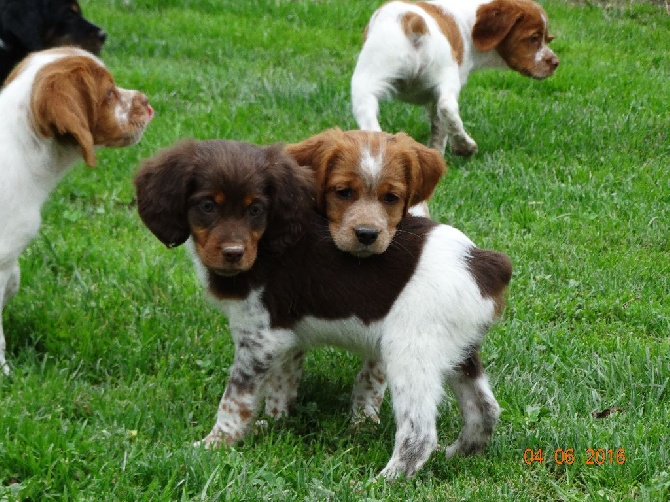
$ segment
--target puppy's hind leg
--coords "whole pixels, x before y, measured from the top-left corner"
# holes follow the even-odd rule
[[[289,416],[291,407],[296,403],[299,385],[303,371],[303,366],[305,354],[303,350],[295,350],[287,353],[285,358],[279,364],[275,364],[268,376],[265,388],[265,414],[271,418],[278,419],[284,416]]]
[[[462,429],[457,440],[446,449],[446,457],[450,458],[457,454],[466,455],[482,452],[488,444],[495,428],[500,412],[500,408],[489,385],[477,353],[473,353],[459,368],[459,371],[448,379],[449,384],[456,396],[462,416]]]
[[[451,89],[442,89],[434,103],[430,105],[428,110],[430,115],[431,125],[431,137],[428,146],[444,153],[448,139],[453,153],[457,155],[465,156],[469,156],[477,151],[477,146],[475,142],[466,132],[462,121],[459,114],[458,97],[458,91]]]
[[[352,97],[352,110],[359,129],[369,131],[373,131],[378,132],[382,131],[378,118],[379,110],[379,97],[367,82],[359,82],[356,80],[356,74],[354,74],[354,79],[352,79],[352,87],[351,91]]]
[[[387,384],[386,377],[383,367],[379,361],[367,359],[357,376],[352,393],[352,412],[354,425],[358,425],[367,419],[371,420],[375,423],[380,423],[379,412],[383,399]]]
[[[18,261],[12,264],[9,268],[0,270],[0,370],[7,376],[10,372],[9,367],[6,361],[6,341],[4,335],[2,319],[2,312],[9,299],[15,295],[19,288],[20,282],[20,270]]]

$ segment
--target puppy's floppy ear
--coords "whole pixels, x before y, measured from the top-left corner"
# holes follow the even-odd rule
[[[139,214],[142,220],[155,236],[168,247],[173,247],[184,243],[191,236],[187,216],[187,200],[190,188],[194,164],[197,152],[197,142],[190,140],[185,140],[161,151],[153,157],[143,162],[134,180],[137,197]]]
[[[492,2],[481,6],[477,9],[476,20],[472,33],[473,40],[477,50],[484,52],[492,50],[500,44],[523,14],[520,9],[502,0],[495,0]]]
[[[33,87],[30,105],[33,123],[39,134],[45,137],[71,137],[78,143],[84,160],[88,166],[93,167],[97,164],[94,147],[92,128],[97,118],[97,90],[91,68],[83,63],[79,58],[71,58],[66,61],[59,61],[46,65],[38,71]]]
[[[285,146],[285,151],[301,166],[307,166],[313,170],[316,183],[316,205],[320,210],[324,211],[325,193],[329,168],[338,155],[341,142],[345,137],[343,132],[338,128],[333,128],[313,136],[299,143],[291,144]]]
[[[313,213],[315,188],[314,183],[314,174],[309,167],[298,165],[294,159],[285,152],[283,145],[273,145],[265,148],[267,159],[267,191],[271,202],[270,213],[266,231],[263,236],[263,242],[267,249],[274,253],[280,253],[284,248],[293,244],[304,234],[304,228]]]
[[[405,133],[397,133],[395,137],[402,152],[406,157],[406,161],[409,167],[410,173],[410,181],[409,206],[413,206],[430,198],[435,188],[441,177],[447,170],[447,166],[441,153],[435,149],[429,148],[419,143]]]

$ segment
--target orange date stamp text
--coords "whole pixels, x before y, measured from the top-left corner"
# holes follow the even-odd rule
[[[556,448],[553,453],[553,461],[558,465],[569,465],[578,464],[599,466],[602,465],[624,465],[627,459],[624,448],[587,448],[584,452],[583,458],[575,452],[575,448]],[[535,463],[543,464],[547,460],[552,458],[545,458],[545,453],[542,448],[536,449],[528,448],[524,451],[523,460],[527,465],[531,465]]]

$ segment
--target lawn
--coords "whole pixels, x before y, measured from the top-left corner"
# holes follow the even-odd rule
[[[184,249],[167,250],[144,227],[137,216],[131,179],[141,160],[180,138],[228,138],[260,143],[301,140],[328,127],[355,128],[349,101],[349,81],[367,19],[380,2],[368,0],[82,0],[85,15],[110,33],[102,56],[121,86],[145,90],[158,114],[140,144],[128,149],[100,151],[96,170],[79,164],[58,187],[45,207],[41,233],[22,256],[22,289],[3,312],[12,376],[0,378],[0,501],[298,500],[657,501],[670,499],[670,47],[670,15],[662,2],[588,2],[544,1],[561,65],[552,78],[537,82],[511,72],[491,71],[474,74],[461,96],[461,115],[480,151],[469,160],[445,154],[449,169],[431,203],[433,217],[460,228],[479,245],[508,253],[515,267],[505,316],[491,332],[481,352],[503,413],[486,455],[448,461],[437,451],[413,480],[389,483],[374,478],[392,454],[394,427],[388,396],[382,411],[382,425],[351,429],[348,397],[360,360],[349,353],[325,349],[309,354],[296,414],[250,436],[241,446],[205,452],[190,445],[210,430],[234,353],[224,318],[203,299]],[[382,126],[389,131],[404,130],[422,143],[428,140],[428,124],[421,108],[390,102],[382,107]],[[443,447],[457,437],[461,418],[450,394],[437,425]]]

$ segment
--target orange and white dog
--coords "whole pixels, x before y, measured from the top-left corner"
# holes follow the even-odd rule
[[[31,54],[8,76],[5,86],[0,93],[0,368],[4,374],[10,373],[5,356],[5,341],[1,319],[2,309],[19,288],[19,255],[37,233],[40,225],[42,205],[59,180],[73,163],[82,158],[90,166],[96,166],[95,146],[122,147],[138,142],[154,113],[145,95],[137,91],[122,89],[116,86],[110,73],[98,58],[83,50],[72,48],[57,48]]]
[[[308,166],[315,172],[317,185],[316,203],[318,211],[327,218],[332,238],[339,249],[359,257],[365,257],[385,252],[392,241],[400,220],[409,213],[420,216],[427,215],[427,207],[424,202],[431,196],[440,178],[448,170],[443,157],[435,150],[422,145],[404,133],[392,134],[381,132],[359,131],[344,131],[334,128],[315,135],[299,143],[286,145],[285,149],[300,165]]]
[[[428,107],[431,125],[429,146],[444,153],[448,141],[453,152],[458,155],[469,155],[477,151],[477,144],[466,132],[459,114],[458,100],[460,91],[473,71],[486,68],[512,69],[526,76],[541,79],[551,76],[559,65],[559,59],[547,45],[553,38],[548,31],[548,16],[541,6],[530,0],[440,0],[424,2],[391,1],[381,6],[372,16],[365,32],[365,40],[352,76],[351,88],[353,112],[359,128],[372,131],[382,131],[378,119],[380,100],[393,98]]]

